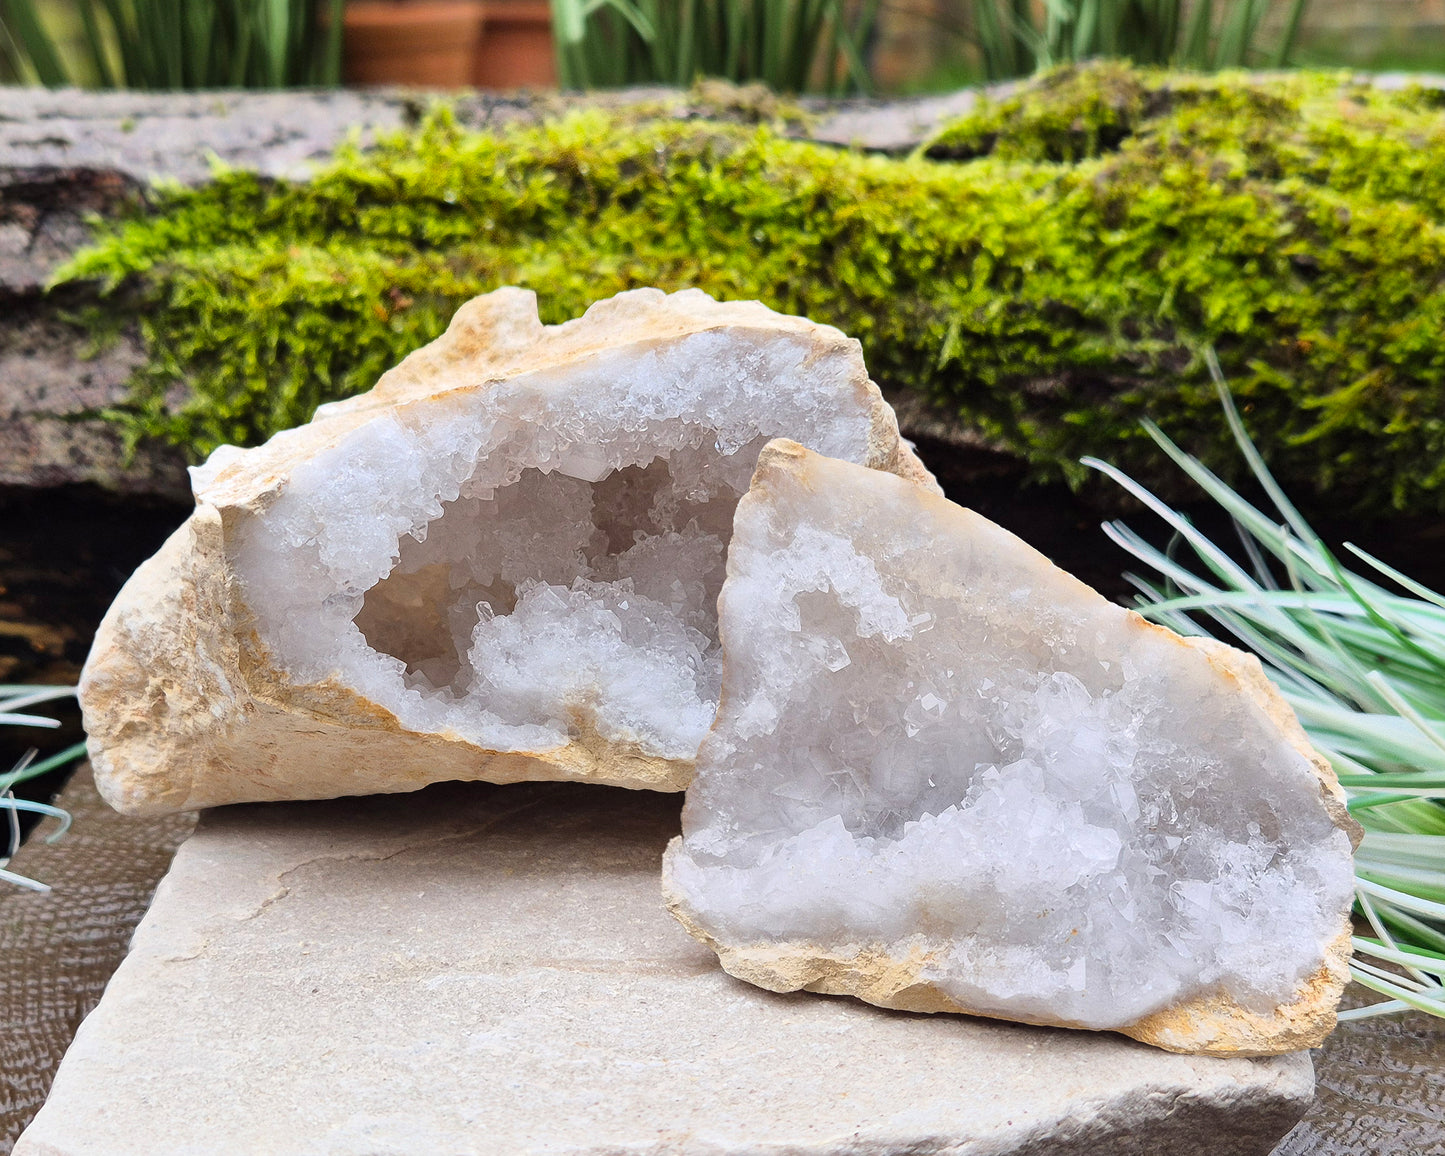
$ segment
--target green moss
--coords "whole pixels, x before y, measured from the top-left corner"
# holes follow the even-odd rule
[[[252,443],[308,417],[317,403],[368,388],[383,369],[437,333],[465,298],[508,282],[537,289],[545,320],[561,320],[626,287],[697,285],[720,297],[753,298],[836,325],[860,339],[876,379],[926,393],[1035,464],[1038,475],[1078,478],[1077,457],[1092,452],[1149,477],[1157,456],[1137,425],[1146,414],[1212,464],[1234,460],[1199,354],[1215,345],[1258,440],[1287,486],[1331,491],[1333,502],[1365,508],[1445,510],[1445,115],[1426,93],[1372,93],[1335,76],[1305,75],[1265,82],[1139,72],[1109,65],[1054,74],[950,127],[925,157],[881,159],[785,139],[768,127],[576,115],[544,126],[490,134],[460,131],[444,113],[364,154],[349,149],[309,184],[264,184],[248,174],[222,174],[201,190],[167,193],[146,215],[119,224],[62,277],[103,280],[105,310],[142,326],[151,355],[122,419],[133,437],[164,437],[203,453],[222,441]],[[173,408],[177,382],[190,386],[189,400]]]
[[[1004,98],[980,97],[978,108],[942,129],[923,149],[928,157],[941,160],[970,160],[984,156],[1026,162],[1072,162],[1113,150],[1150,115],[1152,99],[1166,81],[1167,74],[1137,69],[1123,63],[1104,61],[1086,68],[1070,67],[1045,74]]]

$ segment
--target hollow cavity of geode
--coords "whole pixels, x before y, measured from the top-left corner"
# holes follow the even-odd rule
[[[684,814],[684,836],[669,847],[664,874],[669,906],[690,932],[716,949],[727,971],[766,988],[854,995],[882,1006],[919,1011],[962,1011],[1036,1023],[1117,1031],[1174,1051],[1258,1056],[1314,1046],[1330,1031],[1347,970],[1353,825],[1334,777],[1253,658],[1211,640],[1182,638],[1106,600],[1004,530],[935,494],[779,440],[764,450],[751,490],[738,507],[719,613],[725,658],[720,713],[702,748]]]
[[[715,608],[734,509],[767,439],[784,434],[829,454],[933,484],[897,433],[896,421],[865,370],[858,344],[835,330],[747,303],[720,304],[701,293],[627,292],[560,326],[541,326],[532,293],[506,288],[464,305],[443,337],[409,357],[366,395],[320,408],[313,421],[246,452],[225,446],[193,474],[197,511],[125,587],[100,628],[80,689],[98,787],[116,807],[136,814],[244,801],[411,790],[440,779],[578,779],[675,791],[689,780],[697,747],[715,712],[720,663]]]

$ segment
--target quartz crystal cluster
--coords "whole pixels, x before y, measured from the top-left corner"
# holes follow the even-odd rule
[[[637,787],[682,790],[717,704],[720,663],[715,611],[735,509],[766,441],[784,434],[826,454],[934,484],[898,436],[894,416],[867,375],[858,345],[835,330],[747,303],[720,304],[699,292],[628,292],[561,326],[541,326],[532,293],[503,289],[463,306],[445,336],[407,359],[364,396],[322,407],[312,422],[248,451],[225,446],[194,472],[197,512],[136,575],[105,619],[82,680],[81,695],[100,790],[123,811],[154,812],[228,802],[408,790],[442,779],[581,779]]]
[[[739,976],[777,991],[807,988],[918,1011],[965,1011],[1030,1022],[1116,1030],[1176,1051],[1263,1055],[1314,1045],[1329,1032],[1346,971],[1352,891],[1351,829],[1337,784],[1253,659],[1211,640],[1183,639],[1111,603],[990,522],[916,486],[778,441],[766,448],[749,494],[738,507],[719,612],[724,655],[722,709],[701,750],[684,817],[684,836],[668,849],[664,880],[671,910]]]

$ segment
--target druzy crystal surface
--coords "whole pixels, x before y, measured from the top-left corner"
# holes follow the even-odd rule
[[[381,416],[296,470],[283,494],[239,535],[235,565],[267,646],[298,682],[333,674],[416,731],[450,731],[492,750],[534,749],[561,744],[578,725],[666,757],[691,759],[716,710],[719,666],[715,611],[734,510],[768,437],[785,430],[836,456],[863,460],[869,426],[865,406],[846,400],[847,359],[810,364],[810,341],[713,331],[691,334],[660,348],[627,347],[554,372],[542,368],[478,392],[443,400],[425,423]]]
[[[684,839],[669,850],[666,879],[674,908],[740,975],[779,989],[807,985],[931,1011],[941,1006],[1030,1021],[1120,1029],[1168,1008],[1208,999],[1266,1018],[1308,988],[1343,932],[1352,894],[1351,849],[1336,803],[1293,720],[1253,683],[1245,655],[1184,641],[1106,600],[986,519],[892,479],[782,445],[768,448],[751,492],[738,509],[719,612],[725,657],[721,712],[701,751],[684,818]]]
[[[633,740],[660,756],[691,758],[715,711],[719,666],[714,609],[733,512],[764,440],[749,415],[762,410],[792,429],[812,424],[805,390],[797,405],[760,405],[748,385],[768,390],[785,369],[753,349],[754,365],[729,364],[733,396],[712,412],[676,413],[692,400],[684,373],[698,364],[704,341],[690,341],[646,365],[605,363],[564,390],[545,377],[496,389],[473,408],[421,431],[381,421],[350,439],[336,458],[314,461],[239,543],[236,566],[265,642],[295,680],[309,681],[332,673],[416,731],[450,731],[492,750],[533,749],[562,743],[579,722],[605,737]],[[859,430],[830,429],[824,416],[817,440],[860,454]],[[674,409],[674,413],[618,429],[613,407]],[[635,382],[665,395],[661,398],[617,398],[617,385]]]

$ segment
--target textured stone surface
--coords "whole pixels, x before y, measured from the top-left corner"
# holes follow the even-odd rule
[[[129,372],[141,358],[139,336],[128,332],[96,357],[93,337],[65,317],[86,303],[47,297],[42,291],[56,269],[90,240],[90,215],[111,216],[158,178],[198,184],[220,163],[273,176],[303,176],[353,132],[364,144],[377,131],[402,125],[409,102],[401,93],[254,93],[158,94],[57,91],[0,86],[0,485],[52,486],[87,482],[118,491],[175,496],[187,493],[180,452],[149,447],[137,456],[128,455],[114,426],[95,415],[125,399]]]
[[[677,798],[568,784],[434,786],[400,806],[387,798],[232,808],[208,813],[177,859],[101,1005],[82,1026],[45,1107],[15,1149],[17,1156],[204,1152],[453,1153],[591,1153],[700,1156],[787,1151],[795,1156],[890,1153],[1031,1154],[1264,1153],[1304,1109],[1312,1084],[1305,1054],[1260,1061],[1175,1057],[1116,1037],[888,1012],[851,1001],[775,995],[733,981],[662,912],[655,887],[658,857],[677,824]]]
[[[97,350],[95,338],[80,327],[32,304],[11,306],[0,326],[0,486],[50,487],[76,482],[93,482],[110,491],[174,496],[189,493],[180,451],[156,445],[142,447],[135,457],[127,460],[119,427],[93,416],[123,399],[130,376],[142,359],[138,340],[127,334]]]
[[[734,509],[765,441],[779,433],[933,489],[937,486],[899,436],[894,415],[868,377],[858,344],[835,330],[744,302],[720,304],[698,291],[622,293],[563,326],[541,326],[533,293],[504,289],[462,306],[444,337],[407,358],[366,395],[322,407],[313,421],[248,452],[225,446],[194,472],[197,512],[129,582],[102,624],[79,688],[99,788],[120,809],[143,814],[233,802],[403,791],[445,779],[575,779],[679,791],[717,705],[716,601]]]
[[[0,485],[52,486],[88,482],[113,490],[177,497],[187,494],[180,452],[165,446],[128,456],[114,427],[95,414],[126,399],[128,371],[142,357],[139,336],[129,332],[97,359],[90,337],[62,319],[73,303],[44,297],[43,288],[56,269],[90,239],[90,216],[109,217],[159,179],[191,184],[206,180],[215,162],[276,177],[303,178],[351,135],[362,143],[415,120],[433,96],[390,90],[329,92],[101,93],[0,87],[0,443]],[[788,111],[774,96],[711,82],[689,93],[663,88],[600,93],[458,93],[452,98],[458,123],[481,128],[536,121],[581,106],[598,106],[651,116],[764,118]],[[810,116],[790,119],[787,131],[831,143],[897,151],[911,149],[977,98],[970,90],[948,96],[890,101],[805,101]],[[957,422],[929,413],[926,427],[961,436]]]
[[[304,177],[311,166],[353,133],[362,141],[412,120],[437,96],[393,90],[310,92],[109,93],[0,87],[0,172],[107,172],[139,185],[163,178],[194,184],[206,179],[216,162],[273,176]],[[691,94],[670,89],[644,88],[592,94],[458,92],[451,96],[461,123],[478,126],[537,120],[575,107],[638,108],[655,115],[763,115],[780,110],[776,97],[711,83]],[[975,93],[967,91],[942,96],[886,101],[806,101],[812,117],[794,129],[823,141],[885,150],[911,149],[974,103]]]
[[[1270,1054],[1318,1044],[1333,1027],[1348,958],[1352,823],[1333,775],[1252,658],[1211,640],[1181,638],[1108,601],[999,527],[929,491],[778,441],[764,449],[750,492],[738,507],[719,613],[725,660],[721,707],[688,795],[684,840],[670,848],[665,873],[670,905],[735,975],[780,992],[808,988],[916,1011],[968,1011],[1018,1020],[1121,1032],[1172,1050],[1210,1054]]]
[[[99,799],[87,767],[79,769],[57,802],[73,814],[74,826],[60,842],[52,845],[35,838],[14,857],[12,868],[53,886],[48,895],[0,885],[0,1025],[0,1153],[7,1150],[46,1097],[54,1071],[84,1016],[97,1004],[174,852],[194,827],[194,815],[180,814],[139,821],[120,817]]]
[[[195,184],[207,178],[216,162],[273,176],[305,176],[308,163],[326,157],[349,133],[358,132],[364,141],[377,130],[401,126],[407,101],[400,94],[347,91],[304,93],[280,92],[226,92],[161,94],[8,88],[0,90],[0,170],[111,172],[140,185],[162,178]]]
[[[925,142],[950,121],[969,113],[979,101],[979,91],[963,90],[942,95],[893,100],[861,100],[817,106],[817,120],[809,127],[808,136],[820,142],[881,152],[905,153]],[[1012,90],[1014,83],[1007,83],[986,90],[991,94],[1001,96]]]

